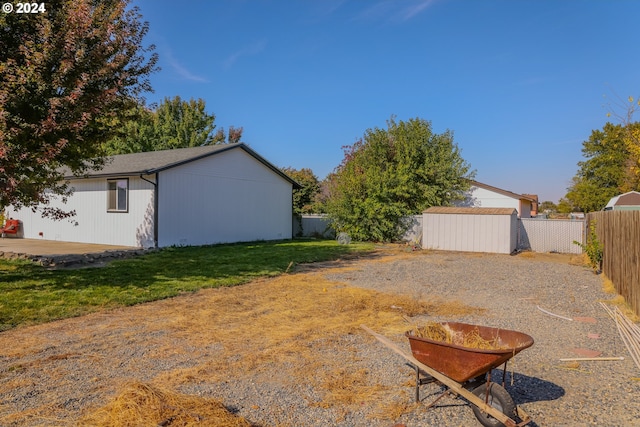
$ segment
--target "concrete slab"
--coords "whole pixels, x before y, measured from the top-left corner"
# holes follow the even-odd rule
[[[137,249],[133,247],[93,244],[33,239],[29,239],[5,237],[0,239],[0,252],[11,252],[20,254],[39,255],[60,255],[83,254],[99,253],[107,251],[120,250],[128,250]]]

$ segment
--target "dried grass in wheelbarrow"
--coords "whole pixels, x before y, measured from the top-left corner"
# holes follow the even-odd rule
[[[96,427],[154,426],[181,427],[193,426],[218,427],[252,427],[250,423],[243,418],[235,415],[228,411],[221,402],[211,399],[179,394],[144,383],[135,382],[130,384],[113,400],[103,407],[90,414],[80,421],[77,425]]]
[[[411,334],[416,337],[423,338],[473,349],[494,350],[499,350],[509,348],[505,344],[501,342],[499,336],[488,338],[481,336],[478,328],[465,332],[453,330],[449,325],[436,322],[429,322],[421,326],[416,326],[412,329]]]

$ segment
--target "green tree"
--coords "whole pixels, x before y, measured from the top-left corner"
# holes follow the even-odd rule
[[[155,111],[156,119],[156,135],[159,139],[155,150],[203,146],[215,144],[213,132],[215,118],[214,114],[208,114],[205,110],[205,102],[201,99],[196,100],[192,98],[188,101],[182,100],[179,95],[173,98],[165,98]]]
[[[327,214],[326,206],[330,197],[331,193],[331,186],[334,181],[335,177],[335,172],[332,172],[321,181],[319,183],[319,188],[314,198],[314,209],[315,213]]]
[[[106,142],[104,147],[106,152],[110,154],[120,154],[202,146],[219,144],[227,142],[232,143],[240,142],[243,129],[230,127],[227,135],[222,127],[215,132],[215,115],[206,112],[206,107],[204,99],[196,99],[184,100],[179,96],[172,98],[165,98],[154,111],[140,105],[134,105],[128,111],[126,116],[128,120],[121,128],[120,134]]]
[[[141,105],[135,104],[125,111],[123,119],[117,135],[107,141],[104,145],[104,150],[108,155],[153,151],[157,144],[156,128],[155,123],[155,113],[146,107]]]
[[[315,209],[315,200],[320,188],[320,184],[318,179],[310,168],[303,168],[299,170],[289,167],[287,167],[282,169],[282,171],[301,185],[301,188],[293,190],[293,211],[295,215],[314,213]]]
[[[102,143],[116,132],[122,111],[133,101],[144,104],[143,94],[151,89],[148,76],[156,70],[157,57],[153,46],[143,47],[142,42],[149,25],[141,21],[138,7],[129,7],[128,0],[53,0],[45,3],[46,12],[25,16],[14,13],[0,13],[0,208],[8,205],[36,207],[40,203],[46,204],[52,197],[69,195],[68,187],[64,182],[63,166],[75,174],[81,174],[89,168],[100,167],[103,163]],[[41,211],[42,215],[60,218],[69,214],[46,206]]]
[[[398,122],[392,117],[387,123],[387,129],[376,128],[367,130],[362,139],[351,146],[344,147],[345,156],[342,162],[329,178],[328,187],[329,193],[325,208],[336,231],[349,233],[356,240],[389,241],[397,239],[406,229],[407,225],[401,220],[408,215],[418,214],[430,206],[445,205],[456,199],[461,199],[464,191],[469,188],[469,181],[474,175],[467,162],[463,159],[450,131],[440,134],[433,133],[430,122],[418,118]]]
[[[613,116],[618,119],[623,128],[624,132],[621,137],[625,145],[629,155],[626,164],[626,171],[628,175],[628,180],[632,182],[637,182],[640,178],[640,126],[634,121],[634,117],[640,106],[640,99],[629,96],[626,101],[617,96],[613,107],[607,115],[609,117]]]
[[[617,194],[633,190],[638,188],[639,181],[633,167],[633,161],[625,139],[629,132],[634,132],[640,128],[638,123],[630,124],[625,126],[606,123],[602,130],[594,130],[588,140],[583,143],[582,153],[586,160],[578,163],[579,169],[571,184],[565,197],[574,206],[585,212],[601,210],[611,198]]]
[[[543,212],[548,211],[553,212],[557,211],[557,205],[551,201],[544,201],[540,203],[539,210],[541,212]]]
[[[558,203],[557,208],[557,212],[563,214],[568,214],[575,211],[576,209],[567,198],[561,198]]]

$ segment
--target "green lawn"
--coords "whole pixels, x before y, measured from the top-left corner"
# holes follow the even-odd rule
[[[29,262],[0,260],[0,332],[20,325],[48,322],[52,320],[82,315],[103,309],[129,305],[166,298],[203,288],[238,285],[260,277],[276,276],[286,271],[289,265],[335,259],[346,255],[373,250],[373,244],[361,243],[341,245],[332,240],[294,240],[290,241],[246,243],[197,247],[167,248],[134,259],[115,261],[104,267],[70,270],[46,270]]]

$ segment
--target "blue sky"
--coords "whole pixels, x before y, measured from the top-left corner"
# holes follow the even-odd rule
[[[640,34],[637,30],[640,1],[628,0],[226,0],[196,1],[132,0],[151,27],[145,42],[156,44],[162,70],[151,77],[155,93],[146,96],[149,103],[175,96],[204,99],[218,126],[244,127],[243,141],[278,167],[310,168],[321,180],[343,160],[342,146],[351,145],[372,127],[384,128],[392,114],[400,121],[417,117],[430,121],[436,134],[451,130],[465,160],[477,171],[476,180],[514,192],[538,194],[541,200],[557,201],[564,196],[582,158],[582,142],[607,122],[608,104],[640,94]]]

